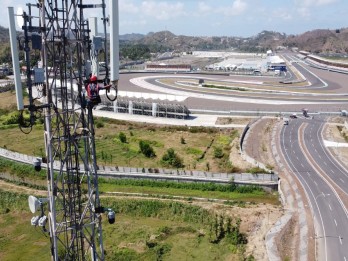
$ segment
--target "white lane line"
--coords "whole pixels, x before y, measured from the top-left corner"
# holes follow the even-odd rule
[[[299,162],[299,159],[297,155],[296,157]]]
[[[321,160],[321,157],[319,153],[318,155]]]
[[[334,222],[337,228],[337,222],[335,218],[334,221]]]
[[[328,205],[329,207],[332,212],[332,210],[331,205],[329,203]]]
[[[310,178],[310,173],[308,172],[307,173],[307,174]]]
[[[346,183],[345,182],[341,177],[340,180],[342,183]]]
[[[333,173],[335,172],[331,169],[330,171]]]
[[[341,236],[339,236],[340,243],[342,246],[342,240]]]
[[[347,261],[346,257],[344,255],[344,261]]]
[[[315,149],[316,154],[317,153],[317,149]]]
[[[304,166],[301,162],[301,165],[304,169]]]
[[[324,163],[327,167],[327,164],[324,160]]]
[[[314,182],[317,187],[318,185],[316,181],[312,181]]]

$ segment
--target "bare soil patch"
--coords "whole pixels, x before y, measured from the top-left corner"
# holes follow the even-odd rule
[[[346,143],[346,142],[343,135],[348,135],[348,130],[342,126],[342,125],[346,119],[347,118],[339,117],[333,117],[329,119],[330,123],[326,125],[326,126],[323,133],[325,139],[329,140],[330,141],[342,143]],[[342,163],[348,168],[348,147],[330,147],[329,149],[333,154],[333,155],[337,156],[338,160]],[[341,127],[341,131],[340,131],[338,127]]]
[[[244,146],[246,154],[258,161],[264,164],[271,169],[276,169],[276,163],[273,157],[271,144],[272,136],[272,132],[274,125],[279,121],[274,118],[263,118],[252,125],[251,129],[249,131],[248,137]]]
[[[247,125],[251,120],[252,122],[253,118],[237,117],[218,117],[216,121],[216,124],[219,125],[225,125],[234,124]]]
[[[230,160],[232,163],[232,164],[236,170],[243,170],[254,167],[253,166],[253,165],[244,160],[241,156],[240,151],[239,139],[235,139],[231,144],[230,159]]]
[[[249,205],[243,208],[234,206],[228,206],[220,204],[208,202],[193,202],[192,204],[198,205],[202,207],[207,209],[216,211],[218,213],[222,212],[227,215],[231,216],[233,218],[241,217],[241,231],[246,234],[248,239],[248,243],[246,249],[246,256],[253,255],[256,260],[268,260],[267,251],[265,245],[265,237],[268,232],[278,219],[282,216],[284,212],[280,206],[276,206],[264,204],[253,205]]]

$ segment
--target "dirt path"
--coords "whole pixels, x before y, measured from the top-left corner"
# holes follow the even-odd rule
[[[9,191],[17,193],[32,195],[47,196],[47,192],[45,191],[34,189],[23,186],[21,186],[11,183],[5,181],[0,179],[0,187],[2,190]]]
[[[255,123],[249,131],[248,139],[245,145],[244,143],[244,148],[247,155],[258,161],[271,168],[276,168],[277,166],[272,153],[271,143],[272,137],[272,131],[274,126],[279,120],[272,118],[263,118]]]

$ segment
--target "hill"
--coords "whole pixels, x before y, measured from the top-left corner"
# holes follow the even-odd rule
[[[125,57],[137,59],[150,57],[150,53],[158,53],[170,51],[177,52],[200,50],[233,50],[249,52],[265,52],[269,49],[275,50],[278,46],[294,47],[314,53],[348,53],[348,28],[343,28],[338,30],[320,29],[310,31],[297,35],[285,35],[287,34],[271,31],[263,31],[256,35],[251,37],[215,36],[194,36],[176,35],[169,31],[151,32],[146,35],[136,33],[120,35],[120,43],[121,57]],[[9,33],[7,28],[0,26],[0,63],[6,62],[10,62]],[[142,50],[138,55],[139,50]]]
[[[8,42],[9,40],[9,32],[8,28],[6,28],[2,26],[0,26],[0,42]]]
[[[302,34],[295,36],[290,36],[285,40],[283,44],[290,47],[297,47],[300,49],[308,51],[314,53],[348,53],[348,31],[347,27],[342,29],[336,30],[320,29],[306,32]]]
[[[307,32],[297,35],[285,35],[287,34],[271,31],[263,31],[254,36],[245,38],[239,37],[232,37],[224,36],[216,37],[212,36],[208,37],[206,36],[202,37],[192,36],[176,35],[168,31],[163,31],[154,33],[150,33],[142,38],[127,43],[137,44],[141,44],[153,46],[160,46],[162,51],[181,51],[204,50],[220,50],[233,49],[250,52],[264,52],[269,49],[275,49],[279,46],[296,47],[300,49],[315,53],[348,53],[348,28],[344,28],[337,30],[319,29]]]

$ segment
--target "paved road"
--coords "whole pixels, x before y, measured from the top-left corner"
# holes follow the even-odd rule
[[[303,62],[300,64],[293,64],[313,85],[309,87],[293,87],[294,90],[299,89],[305,89],[310,93],[318,91],[335,96],[330,98],[321,97],[301,96],[285,94],[281,95],[278,94],[279,100],[292,100],[303,105],[311,111],[338,111],[345,108],[348,101],[348,87],[346,83],[348,80],[348,75],[313,68],[303,64]],[[199,98],[198,95],[193,92],[184,103],[188,108],[193,109],[222,110],[235,110],[258,111],[274,111],[278,112],[287,111],[299,111],[303,106],[299,105],[276,103],[277,99],[275,95],[269,93],[262,96],[267,97],[271,100],[272,104],[264,104],[260,103],[261,94],[254,95],[260,97],[253,100],[255,101],[247,100],[248,96],[247,92],[231,93],[230,96],[236,96],[235,100],[224,100],[220,98],[218,101],[212,97]],[[161,85],[161,91],[147,89],[132,83],[130,79],[148,76],[150,77],[158,75],[162,76],[165,74],[153,73],[129,73],[120,75],[119,89],[123,91],[148,92],[160,92],[165,93],[171,89],[167,86]],[[268,78],[245,76],[226,76],[218,75],[214,76],[210,75],[191,75],[195,78],[203,77],[216,78],[217,81],[230,81],[233,79],[240,81],[279,81],[279,78]],[[288,60],[299,60],[292,53],[286,55]],[[341,100],[341,103],[336,103],[328,102],[329,99]],[[149,83],[156,83],[153,78]],[[313,98],[314,103],[308,104]],[[177,95],[182,95],[178,90]],[[284,88],[288,88],[288,85],[284,85]],[[279,91],[282,91],[282,87],[279,87]],[[188,76],[187,73],[181,76]],[[174,76],[179,76],[182,74],[177,74]]]
[[[318,119],[311,120],[307,119],[295,119],[291,121],[289,125],[283,128],[280,139],[282,152],[290,168],[302,185],[305,190],[310,203],[310,207],[314,220],[316,236],[308,240],[315,240],[317,244],[316,253],[318,260],[341,260],[346,261],[348,257],[348,220],[347,211],[342,202],[342,194],[336,193],[341,189],[347,191],[348,186],[347,173],[328,153],[323,145],[321,134],[326,118],[318,117]],[[338,187],[336,187],[329,182],[330,178]],[[344,182],[340,181],[341,178]]]

